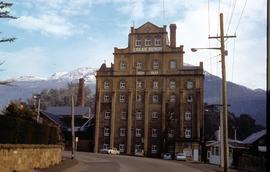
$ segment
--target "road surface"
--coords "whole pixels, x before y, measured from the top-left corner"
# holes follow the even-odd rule
[[[70,172],[76,171],[77,172],[90,172],[88,171],[95,172],[202,172],[195,168],[185,165],[180,162],[173,160],[167,160],[148,158],[143,157],[139,157],[120,155],[115,155],[101,154],[82,152],[76,152],[75,157],[79,162]],[[71,153],[69,152],[64,152],[64,157],[70,157]]]

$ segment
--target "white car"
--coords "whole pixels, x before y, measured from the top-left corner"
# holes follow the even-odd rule
[[[166,160],[172,160],[172,155],[170,153],[166,153],[163,155],[163,159]]]
[[[135,156],[144,156],[144,152],[141,148],[141,150],[135,150]]]
[[[121,154],[120,153],[119,149],[118,151],[117,148],[109,148],[108,150],[108,154],[117,155]]]
[[[177,153],[175,159],[178,160],[182,161],[186,161],[186,155],[183,153]]]

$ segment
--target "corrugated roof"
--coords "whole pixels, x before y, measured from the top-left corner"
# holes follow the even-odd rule
[[[59,116],[53,114],[43,111],[41,111],[42,114],[46,116],[50,119],[56,123],[62,128],[68,128],[68,126],[65,126],[67,125],[63,122],[61,120],[59,117]]]
[[[67,106],[58,106],[54,107],[48,107],[45,111],[45,112],[55,115],[60,115],[62,116],[71,115],[71,107]],[[90,116],[92,119],[93,115],[91,115],[91,111],[90,107],[74,107],[74,115],[77,116]]]
[[[248,144],[252,144],[253,143],[265,135],[266,135],[266,130],[262,130],[258,132],[252,134],[242,141],[243,143]]]

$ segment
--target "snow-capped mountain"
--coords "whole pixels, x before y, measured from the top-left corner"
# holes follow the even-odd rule
[[[40,93],[43,89],[61,88],[66,87],[68,83],[78,83],[80,78],[84,78],[86,86],[87,86],[91,89],[94,94],[95,90],[95,77],[96,69],[88,67],[84,67],[68,72],[58,72],[54,74],[47,78],[30,76],[25,76],[12,79],[12,86],[6,86],[0,85],[0,108],[6,105],[9,101],[17,99],[25,100],[31,97],[33,93]],[[261,124],[265,125],[266,117],[266,94],[265,90],[259,89],[253,90],[244,86],[238,85],[231,82],[227,82],[228,92],[228,104],[230,104],[229,111],[233,112],[237,116],[243,113],[249,114]],[[205,70],[204,91],[204,102],[211,104],[218,104],[220,97],[221,79],[218,77],[206,71]]]
[[[84,78],[86,82],[90,82],[95,81],[95,77],[96,69],[89,67],[81,67],[83,68],[79,68],[70,72],[58,72],[54,74],[50,77],[47,79],[54,80],[67,80],[71,81],[81,79],[79,78]]]

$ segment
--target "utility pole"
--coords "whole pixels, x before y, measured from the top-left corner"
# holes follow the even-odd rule
[[[71,159],[74,159],[74,155],[75,145],[75,138],[74,123],[74,99],[72,94],[71,99],[71,113],[72,121],[71,119],[72,134],[72,150]]]
[[[220,13],[220,36],[213,37],[209,37],[209,39],[218,38],[220,39],[221,47],[220,46],[221,54],[221,58],[222,76],[222,107],[223,119],[222,117],[223,122],[222,126],[223,136],[222,143],[223,141],[223,158],[224,168],[224,172],[228,172],[229,170],[229,159],[228,140],[228,127],[227,108],[227,90],[226,75],[225,56],[227,54],[225,51],[224,38],[234,38],[237,36],[224,36],[223,13]]]

